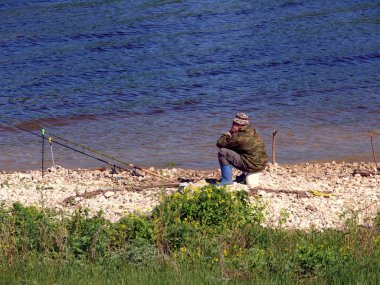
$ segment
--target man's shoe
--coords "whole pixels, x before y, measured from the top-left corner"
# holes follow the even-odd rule
[[[236,175],[235,181],[238,183],[243,183],[243,185],[246,181],[246,173],[242,172],[242,174],[241,174],[237,176]]]

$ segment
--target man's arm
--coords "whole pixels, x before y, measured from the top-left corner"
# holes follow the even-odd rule
[[[237,139],[237,133],[230,134],[232,133],[228,132],[225,132],[218,140],[216,146],[220,148],[227,148],[232,149],[238,146],[239,144],[238,140]]]

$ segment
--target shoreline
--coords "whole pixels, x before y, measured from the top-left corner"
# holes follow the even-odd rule
[[[370,172],[374,170],[374,162],[353,162],[353,163],[329,161],[330,162],[309,162],[292,164],[276,165],[270,164],[260,175],[260,186],[256,189],[251,189],[245,184],[235,183],[228,188],[235,190],[244,190],[249,192],[252,201],[259,197],[261,202],[266,205],[264,226],[303,229],[312,229],[323,230],[327,228],[341,229],[345,226],[345,222],[349,215],[357,214],[359,223],[367,226],[371,224],[371,220],[380,210],[380,175],[373,173],[367,176],[359,174],[354,174],[355,168]],[[160,194],[164,192],[168,194],[177,191],[178,187],[170,184],[167,180],[174,182],[187,181],[195,181],[182,185],[206,186],[205,178],[212,179],[220,179],[219,169],[208,170],[175,168],[175,167],[158,169],[151,167],[147,169],[159,175],[162,179],[137,170],[124,171],[112,175],[109,168],[75,169],[67,169],[58,167],[46,169],[44,180],[41,179],[41,170],[0,172],[0,203],[7,205],[17,202],[27,205],[57,209],[69,214],[81,207],[89,209],[89,215],[96,214],[99,210],[103,211],[105,218],[114,221],[129,213],[147,214],[159,202]],[[314,195],[313,190],[317,193],[328,193],[332,195],[321,196]],[[240,171],[234,170],[234,176]],[[303,191],[306,195],[297,195]]]
[[[192,169],[213,169],[219,167],[217,160],[217,150],[215,143],[225,126],[212,126],[212,132],[195,133],[197,138],[187,141],[187,134],[179,131],[173,133],[166,145],[161,142],[166,139],[162,136],[158,137],[150,132],[145,140],[138,142],[139,146],[130,142],[125,142],[124,138],[128,136],[122,128],[119,133],[106,136],[95,132],[91,134],[86,131],[79,132],[79,130],[97,130],[100,126],[93,124],[86,124],[76,127],[62,128],[49,130],[71,140],[95,149],[99,152],[115,157],[123,161],[132,163],[142,167],[148,168],[152,166],[158,168],[164,168],[173,163],[176,167]],[[334,160],[338,162],[370,162],[374,160],[369,139],[363,133],[353,134],[348,138],[344,136],[339,139],[334,137],[335,131],[327,141],[321,141],[321,137],[314,143],[309,142],[317,139],[313,130],[299,137],[297,132],[293,131],[289,133],[284,129],[282,134],[280,129],[276,144],[276,154],[277,162],[281,164],[296,164],[310,162],[324,162]],[[20,171],[37,170],[41,168],[41,141],[27,133],[18,132],[11,136],[5,136],[3,144],[0,151],[4,154],[0,160],[0,171]],[[56,144],[53,141],[51,149],[46,141],[45,147],[45,166],[52,166],[51,150],[53,150],[56,164],[70,169],[83,168],[92,168],[107,165],[91,158]],[[265,141],[268,155],[271,151],[271,143],[272,135],[268,133],[268,126],[264,126],[257,129]],[[91,139],[101,136],[101,140],[95,144],[90,143]],[[115,163],[110,159],[98,156],[111,164]],[[187,142],[185,149],[180,145],[183,140]],[[110,136],[114,137],[113,141],[103,141]],[[72,138],[73,132],[79,133],[78,137]],[[378,143],[375,141],[375,151]]]
[[[334,159],[305,160],[287,163],[277,162],[275,163],[281,166],[293,166],[307,164],[318,164],[329,163],[334,162],[338,164],[352,163],[367,164],[372,164],[375,169],[375,164],[372,158],[368,155],[345,156],[344,158]],[[177,168],[185,170],[206,171],[214,171],[219,168],[207,167],[183,167],[179,165],[174,164],[173,166],[165,166],[161,167],[151,166],[136,166],[137,168],[140,167],[144,169],[154,168],[157,169],[175,169]],[[0,169],[0,173],[5,173],[9,174],[14,173],[27,173],[33,171],[41,171],[41,166],[37,167],[31,168],[26,168]],[[110,165],[102,166],[76,167],[63,167],[57,164],[57,168],[58,167],[74,171],[78,170],[81,171],[85,170],[92,171],[102,169],[110,169]],[[46,170],[54,167],[52,165],[48,165],[48,166],[44,168]],[[129,170],[133,170],[134,168],[124,167]],[[377,162],[379,169],[380,167],[380,161]],[[270,160],[267,165],[272,164]],[[217,158],[214,160],[217,161]]]

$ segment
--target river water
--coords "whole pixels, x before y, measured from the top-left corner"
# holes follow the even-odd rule
[[[115,0],[1,0],[0,8],[0,121],[14,123],[38,134],[41,127],[45,127],[47,131],[136,165],[162,167],[169,165],[188,168],[217,168],[215,143],[220,134],[229,129],[235,112],[244,111],[265,140],[270,154],[272,131],[277,128],[277,160],[280,164],[312,160],[370,160],[372,152],[368,132],[373,131],[375,148],[380,152],[380,1],[305,0],[229,1],[197,0],[193,1]],[[41,167],[41,141],[37,136],[0,124],[0,169],[28,169]],[[66,167],[96,167],[104,164],[52,143],[55,163]],[[48,143],[45,150],[48,167],[51,163],[51,151]]]

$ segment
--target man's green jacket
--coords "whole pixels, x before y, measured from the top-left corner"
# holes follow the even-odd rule
[[[218,148],[226,148],[230,149],[234,151],[240,155],[247,169],[251,172],[255,172],[263,170],[268,161],[268,156],[265,149],[265,145],[263,140],[258,134],[256,130],[250,125],[245,125],[237,132],[233,133],[231,137],[224,133],[219,139],[216,144]]]

